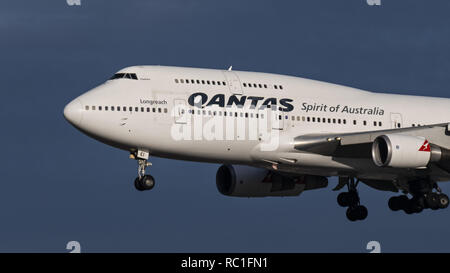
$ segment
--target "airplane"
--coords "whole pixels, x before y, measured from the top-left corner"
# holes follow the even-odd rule
[[[369,212],[361,202],[357,187],[361,183],[377,190],[401,193],[388,199],[388,207],[394,211],[403,211],[408,214],[419,213],[426,209],[436,210],[447,208],[449,204],[448,196],[442,192],[437,182],[450,181],[450,99],[418,96],[375,93],[345,86],[292,76],[244,71],[193,68],[149,65],[127,67],[114,74],[110,79],[69,102],[64,109],[64,118],[79,131],[103,143],[128,152],[130,158],[138,162],[138,175],[134,182],[136,190],[145,191],[155,187],[155,179],[145,171],[151,165],[150,156],[221,164],[216,173],[216,185],[219,192],[225,196],[244,197],[297,196],[304,191],[326,188],[330,177],[338,177],[338,184],[333,190],[347,189],[337,195],[337,203],[346,209],[346,216],[350,221],[365,220]]]

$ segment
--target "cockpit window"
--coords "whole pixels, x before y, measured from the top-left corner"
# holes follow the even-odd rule
[[[134,73],[117,73],[113,75],[110,79],[111,80],[124,78],[127,79],[131,79],[136,80],[138,79],[136,74]]]

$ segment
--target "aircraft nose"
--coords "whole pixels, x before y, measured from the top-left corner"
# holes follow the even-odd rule
[[[66,105],[64,109],[64,116],[67,121],[73,125],[76,126],[80,125],[82,117],[82,105],[79,99],[75,99]]]

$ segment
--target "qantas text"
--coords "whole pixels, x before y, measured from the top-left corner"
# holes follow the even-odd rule
[[[225,94],[217,94],[213,96],[209,99],[208,95],[204,93],[198,92],[189,96],[188,101],[189,105],[194,106],[201,108],[205,106],[209,106],[230,107],[235,106],[240,107],[244,107],[247,101],[250,101],[250,109],[254,109],[259,107],[259,110],[276,107],[278,106],[278,111],[288,112],[292,111],[295,107],[290,103],[294,100],[286,98],[281,99],[273,98],[267,98],[256,96],[240,96],[230,95],[227,100]]]

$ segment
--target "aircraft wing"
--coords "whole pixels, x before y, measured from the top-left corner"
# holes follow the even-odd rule
[[[450,132],[448,123],[443,123],[423,126],[383,130],[349,133],[311,134],[298,136],[294,138],[293,145],[295,151],[290,150],[267,152],[262,152],[258,149],[254,149],[252,155],[257,166],[288,173],[296,173],[313,174],[319,172],[326,176],[335,176],[344,175],[348,172],[349,176],[356,169],[366,168],[366,173],[371,173],[372,175],[384,180],[392,180],[398,177],[408,177],[421,175],[427,175],[436,180],[443,181],[450,179]],[[383,172],[374,164],[372,164],[372,146],[375,139],[381,135],[398,134],[425,138],[430,144],[438,146],[442,148],[442,155],[445,155],[445,160],[439,160],[439,162],[430,162],[429,170],[410,168],[385,168]],[[328,164],[319,170],[313,166],[304,164],[310,162],[320,162]]]
[[[294,138],[294,146],[296,150],[328,156],[339,157],[365,158],[370,157],[371,146],[374,140],[379,136],[387,134],[399,134],[424,137],[431,143],[449,149],[450,147],[450,134],[449,129],[450,123],[423,126],[372,131],[349,133],[320,134],[308,135],[302,135]]]

